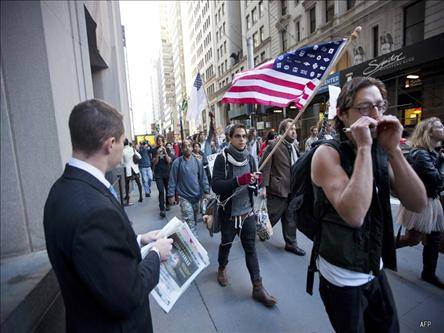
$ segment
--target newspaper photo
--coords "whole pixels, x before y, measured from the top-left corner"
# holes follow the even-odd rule
[[[209,258],[206,251],[191,231],[187,224],[174,217],[160,232],[160,237],[167,237],[173,239],[171,254],[166,262],[161,262],[159,283],[151,293],[156,301],[163,310],[168,313],[178,299],[185,291],[200,272],[209,265]],[[146,256],[153,244],[148,244],[141,249],[142,259]]]

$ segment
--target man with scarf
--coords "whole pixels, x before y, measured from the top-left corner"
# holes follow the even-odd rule
[[[287,118],[282,121],[279,126],[279,131],[280,135],[284,135],[288,128],[291,126],[285,137],[274,153],[271,158],[262,168],[264,182],[262,192],[263,197],[267,199],[267,208],[271,224],[274,226],[280,219],[282,224],[282,231],[285,243],[285,250],[300,256],[304,256],[306,252],[297,246],[296,231],[296,222],[292,219],[288,218],[288,197],[291,191],[291,166],[296,162],[299,157],[299,153],[295,144],[297,137],[296,127],[292,123],[292,119]],[[264,161],[279,140],[275,139],[265,150],[262,160]]]
[[[247,134],[245,126],[241,124],[235,124],[230,129],[229,134],[230,144],[216,158],[213,171],[212,189],[218,196],[224,208],[221,208],[224,221],[221,225],[221,242],[218,257],[219,266],[217,278],[220,285],[225,287],[227,283],[226,267],[230,249],[236,234],[240,237],[245,253],[246,264],[253,286],[252,298],[271,308],[278,301],[263,288],[255,245],[256,233],[256,223],[253,208],[253,194],[257,194],[257,187],[262,181],[253,157],[249,153],[247,146]]]

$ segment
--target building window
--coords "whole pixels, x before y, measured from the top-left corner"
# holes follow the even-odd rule
[[[265,58],[265,51],[261,52],[261,62],[264,62]]]
[[[260,42],[263,42],[265,39],[264,30],[264,26],[261,26],[259,30],[260,38]]]
[[[256,47],[260,44],[258,36],[258,34],[256,31],[253,35],[253,43],[254,47]]]
[[[250,24],[250,15],[248,15],[247,14],[246,19],[247,30],[250,29],[251,25]]]
[[[415,3],[409,6],[405,7],[404,12],[404,46],[407,46],[423,40],[424,38],[424,27],[425,5],[425,1],[423,0]]]
[[[300,21],[298,21],[295,24],[295,28],[296,40],[298,43],[301,39],[300,26]]]
[[[286,51],[287,49],[288,44],[287,39],[287,34],[286,30],[284,30],[281,32],[282,46],[282,51]]]
[[[222,11],[222,15],[224,15],[224,3],[222,3],[222,8],[221,6]]]
[[[227,51],[226,46],[227,45],[226,42],[225,40],[223,46],[224,44],[224,53],[228,52]]]
[[[310,33],[314,33],[316,29],[316,6],[315,6],[311,8],[309,12],[310,24]]]
[[[330,22],[333,18],[334,14],[334,1],[330,0],[327,0],[326,9],[326,23]]]
[[[256,7],[254,8],[253,9],[251,13],[252,19],[252,24],[255,24],[256,23],[258,18],[257,15],[257,11]]]
[[[225,21],[223,24],[223,30],[222,28],[224,35],[225,33]]]
[[[259,62],[257,61],[259,61],[259,57],[257,56],[255,57],[254,58],[254,66],[257,66]]]
[[[346,2],[346,6],[347,10],[351,9],[355,4],[356,0],[347,0]]]
[[[259,9],[259,17],[263,17],[264,13],[264,7],[263,7],[264,5],[263,0],[260,0],[259,3],[258,7]]]
[[[287,14],[287,0],[282,0],[280,1],[281,5],[281,15],[283,16]]]
[[[378,26],[374,26],[372,29],[373,47],[373,58],[379,57],[378,56],[379,43],[378,45],[379,38],[379,28]]]

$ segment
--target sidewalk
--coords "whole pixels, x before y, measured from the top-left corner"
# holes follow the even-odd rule
[[[257,241],[257,249],[264,285],[270,293],[278,298],[278,305],[269,310],[251,298],[251,284],[245,264],[242,247],[239,241],[233,244],[227,269],[230,285],[224,288],[220,287],[216,280],[217,265],[217,253],[221,235],[216,233],[212,239],[203,225],[198,225],[200,241],[209,253],[211,263],[209,267],[200,274],[195,281],[174,306],[169,314],[165,314],[152,298],[150,303],[155,332],[169,333],[176,332],[197,332],[201,333],[212,332],[292,332],[303,333],[320,332],[333,332],[318,292],[318,278],[315,279],[314,296],[309,296],[305,291],[305,282],[311,243],[305,236],[298,234],[299,245],[307,251],[306,257],[299,257],[284,251],[280,223],[277,224],[271,240],[264,242]],[[398,250],[398,272],[386,271],[391,284],[399,316],[401,332],[444,332],[444,292],[420,280],[420,274],[422,266],[422,245]],[[142,204],[133,199],[135,205],[125,208],[137,234],[162,227],[174,216],[181,218],[179,207],[175,205],[167,214],[167,219],[160,219],[158,206],[157,191],[154,184],[151,198],[145,198]],[[440,255],[437,274],[444,280],[444,257]]]

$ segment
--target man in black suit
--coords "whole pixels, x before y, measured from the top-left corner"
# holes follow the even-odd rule
[[[157,231],[136,236],[125,212],[116,199],[115,191],[105,177],[105,173],[119,164],[122,158],[124,131],[121,114],[108,104],[98,100],[89,100],[74,106],[69,119],[69,125],[73,150],[73,157],[68,163],[62,176],[52,187],[45,205],[44,214],[44,227],[48,254],[60,285],[65,304],[67,332],[152,332],[152,325],[148,294],[157,284],[159,280],[160,261],[167,259],[171,249],[172,239],[157,239]],[[152,251],[142,260],[139,247],[155,241]]]

